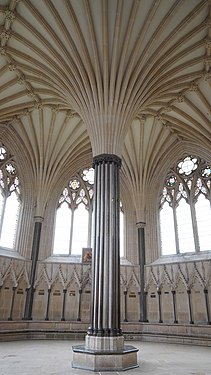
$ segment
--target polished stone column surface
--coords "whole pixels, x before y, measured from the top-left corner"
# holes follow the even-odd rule
[[[66,298],[67,289],[63,289],[63,299],[62,308],[62,312],[61,321],[65,321],[65,312]]]
[[[31,320],[32,318],[32,311],[34,295],[34,284],[37,266],[37,262],[38,258],[40,241],[42,225],[43,217],[37,216],[36,215],[35,220],[34,231],[32,248],[31,261],[31,269],[30,282],[30,286],[27,290],[26,303],[25,302],[24,320]]]
[[[140,275],[140,279],[141,283],[139,295],[140,297],[140,317],[139,321],[142,322],[147,322],[146,300],[145,283],[145,227],[146,223],[143,221],[141,221],[135,224],[138,230],[138,249],[139,255]]]
[[[102,154],[94,158],[95,178],[94,205],[94,238],[92,263],[92,289],[91,312],[91,323],[87,333],[85,346],[73,346],[73,367],[96,371],[126,370],[137,366],[137,349],[131,346],[124,347],[124,339],[121,332],[120,323],[120,266],[119,243],[119,211],[120,207],[119,194],[119,170],[121,166],[121,159],[115,155]]]

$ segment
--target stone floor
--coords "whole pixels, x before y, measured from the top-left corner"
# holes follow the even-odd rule
[[[74,369],[71,366],[72,352],[71,346],[84,343],[80,342],[65,340],[27,340],[29,341],[0,342],[0,375],[82,375],[93,373],[84,370]],[[135,375],[211,375],[211,347],[194,346],[174,344],[155,343],[143,342],[131,342],[124,342],[139,348],[138,359],[139,368],[126,371],[124,374]],[[100,372],[97,374],[110,375],[121,374],[115,371],[113,372]]]

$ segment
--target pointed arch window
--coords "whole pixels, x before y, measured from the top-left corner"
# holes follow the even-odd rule
[[[91,247],[92,233],[93,206],[94,182],[94,172],[93,168],[86,168],[71,178],[68,184],[64,189],[59,199],[58,206],[56,212],[53,251],[53,255],[81,255],[83,247]],[[124,253],[124,213],[122,204],[120,201],[120,256],[123,257]]]
[[[211,193],[211,164],[195,156],[188,155],[183,159],[178,161],[175,167],[170,170],[165,179],[162,192],[160,199],[160,226],[161,248],[162,255],[196,252],[207,251],[211,251]]]
[[[60,197],[56,213],[55,230],[53,250],[53,255],[67,255],[72,254],[74,255],[81,254],[83,247],[91,247],[91,237],[93,201],[94,172],[93,168],[87,168],[82,171],[71,178],[68,184],[63,191]]]
[[[124,257],[124,218],[125,220],[123,206],[121,200],[120,202],[120,257]]]
[[[16,164],[12,157],[9,153],[7,149],[4,145],[0,144],[0,246],[4,248],[12,249],[13,250],[15,246],[17,232],[18,222],[20,211],[20,186],[18,173]]]

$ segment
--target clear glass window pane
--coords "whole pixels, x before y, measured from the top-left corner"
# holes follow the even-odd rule
[[[74,214],[73,232],[73,236],[71,254],[82,254],[82,249],[83,247],[87,247],[88,235],[88,225],[89,215],[88,211],[83,203],[82,203],[80,204],[79,204],[77,209],[75,209]]]
[[[160,220],[161,240],[161,247],[162,255],[165,255],[176,254],[175,234],[174,227],[173,209],[169,206],[170,205],[166,202],[163,206],[160,212]]]
[[[196,216],[198,231],[200,250],[202,251],[211,250],[211,215],[210,202],[205,197],[203,194],[200,194],[197,201],[195,205]]]
[[[5,199],[0,190],[0,222],[1,224],[2,217],[2,213],[4,201]]]
[[[71,220],[72,213],[71,210],[66,202],[64,202],[57,210],[56,218],[55,231],[54,244],[53,253],[56,255],[61,254],[68,255],[69,253],[70,240]]]
[[[124,214],[121,210],[120,212],[120,257],[123,257],[124,255]]]
[[[4,214],[2,230],[0,244],[2,247],[6,247],[12,249],[14,248],[15,239],[17,227],[19,211],[20,204],[18,200],[17,196],[14,191],[7,199],[6,202],[5,210]]]
[[[187,204],[185,200],[181,199],[179,203],[179,205],[176,210],[177,222],[178,229],[179,243],[179,249],[180,253],[193,252],[195,251],[194,239],[193,234],[192,222],[190,208],[189,204]]]

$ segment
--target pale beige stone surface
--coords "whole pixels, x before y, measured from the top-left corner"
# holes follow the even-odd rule
[[[113,337],[99,337],[86,335],[85,342],[85,346],[87,349],[98,350],[122,350],[124,346],[124,338],[123,336]]]
[[[137,367],[137,353],[138,349],[133,346],[129,345],[125,345],[121,350],[101,350],[97,349],[93,350],[84,346],[79,345],[75,346],[74,344],[73,349],[73,354],[72,367],[82,369],[91,370],[96,372],[107,371],[112,371],[115,369],[118,371],[122,371],[131,369]],[[111,340],[116,338],[110,338]]]
[[[64,340],[29,340],[27,341],[5,342],[0,342],[0,375],[70,375],[83,375],[92,373],[85,370],[73,369],[71,365],[72,359],[72,345],[83,344],[83,342]],[[134,375],[211,375],[211,348],[195,346],[157,343],[139,342],[127,342],[127,344],[131,344],[139,348],[138,357],[139,368],[124,372],[125,374]],[[101,375],[116,375],[121,373],[113,371],[109,372],[94,373]]]

